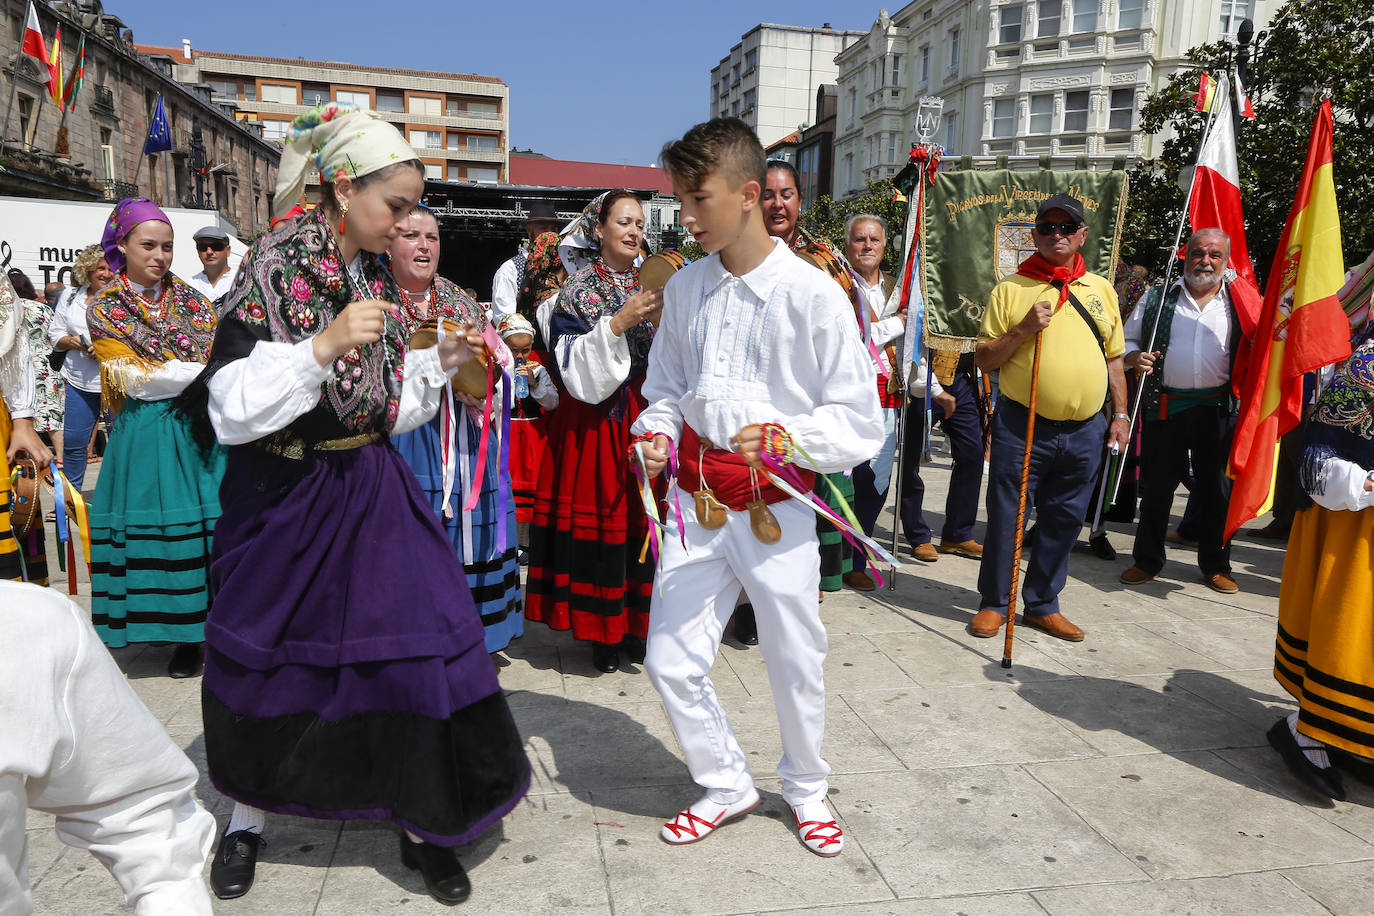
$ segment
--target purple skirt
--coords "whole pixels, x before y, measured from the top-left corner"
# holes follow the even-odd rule
[[[469,842],[512,808],[528,789],[530,767],[485,646],[483,629],[456,554],[408,467],[390,445],[379,443],[348,451],[315,453],[303,460],[275,457],[251,445],[231,449],[220,495],[224,511],[217,524],[210,576],[215,601],[207,623],[203,707],[209,775],[223,793],[249,805],[283,813],[329,819],[390,818],[430,842],[452,846]]]

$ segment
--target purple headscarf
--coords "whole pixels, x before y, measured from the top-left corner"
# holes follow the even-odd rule
[[[101,244],[105,254],[106,261],[111,270],[117,274],[125,268],[125,259],[118,246],[138,224],[152,220],[161,221],[171,226],[170,220],[154,202],[146,198],[128,198],[120,201],[112,211],[102,235]]]

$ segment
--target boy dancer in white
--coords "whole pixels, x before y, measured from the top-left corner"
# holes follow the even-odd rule
[[[816,526],[811,510],[768,483],[760,457],[764,424],[779,424],[815,465],[799,461],[805,473],[842,471],[874,456],[883,441],[883,426],[870,363],[858,336],[851,305],[833,279],[805,263],[767,233],[759,203],[767,162],[755,134],[738,119],[717,119],[697,126],[663,149],[662,160],[682,201],[682,224],[711,255],[676,274],[664,292],[663,322],[651,353],[643,391],[649,403],[633,427],[640,438],[630,456],[653,477],[663,469],[672,442],[682,463],[678,480],[683,503],[699,507],[681,520],[684,547],[674,520],[663,537],[645,667],[661,695],[693,776],[707,794],[664,826],[660,838],[673,845],[694,842],[760,804],[744,757],[708,675],[741,588],[753,604],[778,716],[783,755],[778,767],[783,796],[793,809],[804,846],[823,857],[839,854],[843,833],[825,802],[829,769],[820,752],[824,729],[823,665],[828,641],[819,617]]]

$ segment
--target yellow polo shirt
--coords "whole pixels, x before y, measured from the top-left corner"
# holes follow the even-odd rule
[[[1107,358],[1122,356],[1125,346],[1116,292],[1106,279],[1090,273],[1073,282],[1070,289],[1096,323],[1101,337],[1094,340],[1094,333],[1067,300],[1043,331],[1036,413],[1050,420],[1086,420],[1102,409],[1108,388],[1108,375],[1097,339],[1105,340]],[[1015,273],[1001,281],[991,293],[979,332],[982,342],[1002,336],[1016,326],[1040,299],[1057,300],[1057,292],[1048,284]],[[1000,369],[1000,392],[1023,405],[1029,405],[1035,337],[1028,338]]]

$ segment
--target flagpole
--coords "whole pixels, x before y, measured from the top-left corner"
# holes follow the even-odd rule
[[[1141,352],[1153,354],[1165,299],[1169,293],[1176,254],[1182,242],[1183,229],[1189,218],[1189,209],[1195,189],[1199,160],[1217,120],[1217,109],[1226,98],[1225,93],[1229,91],[1230,70],[1222,74],[1213,98],[1218,101],[1209,107],[1208,117],[1203,136],[1196,155],[1173,246],[1166,258],[1166,270],[1159,303],[1151,326],[1147,344]],[[1140,380],[1131,412],[1126,442],[1130,443],[1134,435],[1145,390],[1144,373],[1138,370]],[[1121,476],[1118,472],[1112,485],[1110,505],[1114,505],[1119,493]],[[1128,450],[1123,449],[1118,455],[1109,457],[1109,462],[1124,461]],[[1108,472],[1112,470],[1109,463]]]
[[[62,106],[62,116],[58,130],[60,135],[68,116],[71,106],[65,91],[68,84],[74,84],[76,74],[83,61],[85,36],[84,31],[81,36],[77,57],[73,64],[72,69],[67,81],[62,86],[63,101]]]

